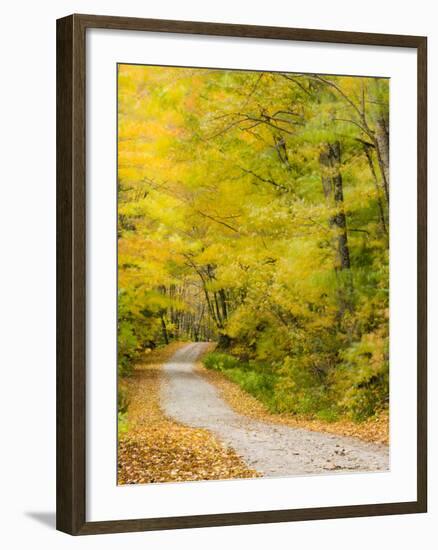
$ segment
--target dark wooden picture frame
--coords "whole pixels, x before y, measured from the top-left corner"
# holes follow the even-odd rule
[[[71,15],[57,21],[57,529],[73,535],[277,522],[427,512],[427,356],[427,278],[426,236],[427,213],[427,41],[426,37],[208,23],[84,15]],[[418,72],[417,76],[418,96],[418,144],[417,149],[418,171],[417,187],[418,205],[418,301],[417,368],[418,380],[417,403],[417,501],[406,502],[250,512],[90,522],[86,521],[86,300],[86,159],[85,136],[86,111],[85,106],[85,37],[87,28],[97,28],[284,40],[412,48],[417,50]]]

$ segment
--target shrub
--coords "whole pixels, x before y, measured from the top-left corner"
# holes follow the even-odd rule
[[[205,366],[209,369],[221,372],[230,380],[238,384],[242,389],[260,400],[271,410],[275,408],[274,397],[274,390],[277,378],[269,367],[252,361],[248,362],[242,361],[228,354],[213,352],[206,355],[203,360]]]
[[[207,369],[221,371],[229,369],[236,368],[239,364],[239,360],[231,355],[223,353],[211,352],[206,355],[203,360],[204,364]]]
[[[117,395],[118,417],[118,435],[120,435],[127,432],[129,427],[127,410],[129,405],[129,400],[127,387],[123,383],[119,383],[118,388]]]
[[[131,374],[133,362],[137,354],[138,342],[131,325],[127,322],[120,322],[118,329],[118,372],[119,376],[127,376]]]
[[[341,355],[343,363],[335,372],[333,376],[333,386],[339,397],[339,404],[348,415],[355,420],[361,421],[371,416],[388,405],[389,397],[389,365],[388,338],[381,328],[375,332],[364,335],[360,341],[352,345]]]
[[[325,422],[334,422],[338,420],[339,418],[339,412],[336,407],[337,406],[333,406],[330,408],[322,409],[316,413],[316,418]]]
[[[245,391],[260,400],[273,413],[289,413],[330,422],[338,420],[340,416],[346,416],[356,421],[362,421],[386,407],[389,399],[389,378],[388,339],[382,330],[362,336],[361,340],[352,344],[337,356],[333,351],[324,354],[307,352],[304,358],[302,353],[287,356],[280,365],[254,360],[244,361],[225,353],[213,352],[206,355],[203,360],[206,368],[219,371],[227,378],[236,383]]]
[[[129,428],[128,418],[126,413],[123,413],[119,412],[118,415],[118,434],[119,436],[127,432]]]
[[[117,396],[118,412],[124,414],[126,413],[129,405],[129,401],[127,388],[123,384],[119,384],[118,389]]]

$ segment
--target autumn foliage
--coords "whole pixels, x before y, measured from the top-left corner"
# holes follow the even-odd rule
[[[181,339],[218,341],[218,349],[205,360],[208,367],[221,372],[268,406],[273,413],[289,413],[327,421],[343,418],[363,420],[387,409],[389,396],[388,318],[389,296],[389,80],[375,78],[118,65],[118,340],[120,376],[127,376],[144,350]]]

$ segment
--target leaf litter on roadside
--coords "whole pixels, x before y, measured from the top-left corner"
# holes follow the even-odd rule
[[[161,410],[159,402],[159,391],[162,381],[160,364],[170,357],[179,345],[171,345],[164,351],[154,352],[137,367],[132,375],[124,384],[129,396],[128,419],[128,430],[119,436],[118,451],[118,485],[131,484],[206,480],[260,477],[257,472],[248,468],[242,459],[230,448],[225,448],[209,431],[185,426],[166,417]]]

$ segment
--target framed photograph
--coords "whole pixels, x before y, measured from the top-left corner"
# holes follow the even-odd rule
[[[57,529],[75,535],[425,512],[427,508],[426,369],[427,57],[425,37],[83,15],[70,15],[57,21]]]

